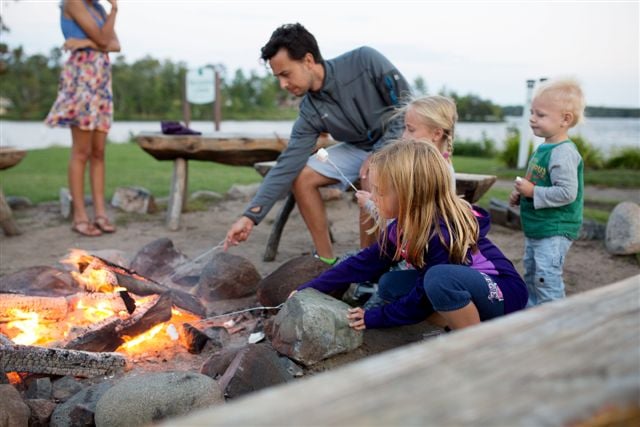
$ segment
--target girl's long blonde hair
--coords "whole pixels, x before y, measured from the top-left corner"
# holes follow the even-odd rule
[[[444,246],[448,248],[450,262],[458,264],[466,263],[468,251],[475,251],[479,235],[479,226],[470,205],[456,195],[452,188],[451,172],[446,161],[433,145],[418,141],[402,139],[393,142],[371,156],[370,168],[374,171],[377,180],[376,185],[383,192],[394,192],[398,200],[397,234],[396,251],[392,258],[399,260],[404,248],[408,262],[419,268],[424,266],[424,254],[428,249],[428,241],[436,233]],[[379,238],[383,248],[388,238],[385,219],[379,218],[376,226],[382,231]],[[451,239],[446,243],[440,226],[441,222],[447,230]]]

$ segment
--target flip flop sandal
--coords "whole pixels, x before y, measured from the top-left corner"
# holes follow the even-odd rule
[[[102,235],[102,232],[98,229],[92,224],[88,221],[79,221],[72,224],[71,230],[83,236],[92,237],[96,237]]]
[[[105,233],[113,233],[116,231],[116,227],[112,224],[106,216],[97,216],[95,219],[94,224],[98,229]]]

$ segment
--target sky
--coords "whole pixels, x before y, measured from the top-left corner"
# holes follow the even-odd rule
[[[589,106],[640,107],[640,0],[620,2],[566,1],[380,1],[334,0],[310,1],[120,0],[116,28],[127,63],[148,56],[161,60],[184,61],[191,67],[222,63],[230,73],[240,68],[247,72],[253,70],[263,75],[269,72],[258,60],[260,51],[275,28],[285,23],[300,22],[316,37],[323,56],[328,59],[362,45],[374,47],[388,57],[410,82],[421,75],[431,93],[452,90],[461,95],[472,93],[501,105],[522,105],[526,97],[526,80],[570,76],[582,83]],[[21,45],[28,54],[45,53],[63,43],[59,22],[59,0],[0,0],[0,14],[11,32],[1,34],[1,40],[11,48]]]

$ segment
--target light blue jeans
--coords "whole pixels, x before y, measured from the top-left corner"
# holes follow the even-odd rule
[[[538,239],[525,237],[525,245],[523,262],[525,270],[524,279],[528,289],[529,297],[527,307],[538,305],[547,302],[565,297],[565,286],[562,277],[565,256],[573,241],[563,236],[553,236],[546,238]]]

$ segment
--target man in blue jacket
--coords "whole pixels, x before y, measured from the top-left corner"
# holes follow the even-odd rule
[[[368,190],[368,155],[402,134],[404,125],[402,116],[393,118],[393,108],[410,90],[406,80],[387,58],[370,47],[361,47],[330,60],[323,60],[314,37],[300,23],[283,25],[275,30],[269,41],[261,50],[261,58],[267,62],[280,83],[281,88],[303,99],[287,147],[279,157],[277,163],[265,178],[257,193],[243,214],[231,227],[226,236],[225,249],[230,245],[236,245],[248,238],[252,230],[267,214],[275,202],[291,190],[312,237],[318,257],[329,265],[336,262],[330,239],[327,216],[319,190],[323,186],[338,185],[345,189],[349,184],[331,164],[321,162],[311,156],[320,133],[328,133],[339,143],[329,148],[329,157],[350,181],[360,180],[363,189]],[[361,247],[369,246],[370,240],[364,231],[368,228],[363,222],[367,214],[360,212]]]

